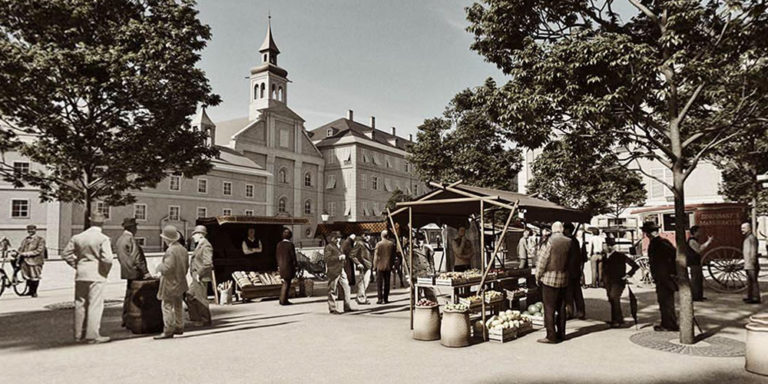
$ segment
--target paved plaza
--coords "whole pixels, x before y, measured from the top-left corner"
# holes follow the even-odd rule
[[[544,345],[535,342],[543,334],[541,330],[504,344],[488,342],[457,349],[444,348],[439,342],[412,341],[408,327],[408,289],[398,289],[389,305],[361,306],[359,311],[339,316],[328,315],[325,297],[316,293],[314,297],[293,300],[297,305],[282,307],[275,300],[225,306],[212,305],[214,322],[211,328],[188,328],[183,335],[172,340],[153,340],[151,335],[134,335],[120,327],[121,301],[125,285],[115,278],[118,271],[111,271],[102,333],[113,338],[112,342],[100,345],[83,345],[72,342],[71,278],[72,273],[63,262],[46,263],[46,279],[38,299],[20,298],[7,291],[0,299],[0,354],[3,383],[93,383],[116,382],[203,383],[295,383],[299,382],[334,383],[394,382],[401,383],[628,383],[683,383],[765,383],[768,379],[744,372],[744,357],[719,358],[695,356],[659,351],[639,346],[629,340],[632,335],[648,330],[657,317],[654,293],[647,289],[636,290],[640,305],[639,328],[609,329],[605,322],[610,313],[602,289],[586,289],[588,320],[568,322],[568,340],[558,345]],[[768,310],[768,305],[744,306],[739,295],[723,295],[708,291],[709,301],[697,305],[697,319],[704,329],[718,336],[744,342],[744,325],[751,314]],[[543,362],[556,356],[555,364]],[[316,288],[322,294],[324,287],[320,283]]]

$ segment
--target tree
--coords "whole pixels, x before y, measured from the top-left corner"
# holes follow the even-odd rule
[[[742,135],[745,129],[768,116],[768,93],[766,89],[768,16],[764,2],[749,1],[685,0],[627,0],[622,6],[629,11],[620,14],[615,11],[620,2],[611,0],[562,0],[532,1],[483,0],[468,7],[469,30],[476,38],[471,47],[509,76],[509,81],[497,89],[497,99],[491,103],[498,109],[496,122],[512,141],[528,148],[539,148],[557,137],[565,137],[613,154],[621,166],[636,169],[666,186],[674,195],[678,270],[680,293],[680,342],[687,344],[693,343],[693,305],[686,271],[685,242],[685,181],[703,158],[721,145]],[[672,183],[645,172],[638,162],[642,159],[654,161],[672,172]]]
[[[510,190],[516,188],[514,181],[521,165],[521,151],[508,145],[506,138],[493,122],[493,108],[489,108],[489,99],[494,96],[496,83],[490,78],[483,86],[473,89],[466,89],[455,96],[446,110],[443,117],[428,119],[418,128],[417,140],[410,150],[409,159],[420,178],[425,182],[432,181],[447,183],[460,180],[472,185]]]
[[[558,204],[579,209],[593,215],[612,214],[617,218],[627,207],[645,204],[646,191],[641,178],[637,173],[615,166],[616,158],[581,146],[577,143],[567,143],[565,139],[549,142],[533,164],[533,176],[527,187],[528,192],[536,194],[548,200]]]
[[[402,191],[398,188],[396,188],[388,200],[385,209],[388,209],[392,211],[396,210],[396,204],[400,202],[412,201],[414,197],[409,195]]]
[[[203,71],[195,67],[210,35],[210,28],[200,23],[192,0],[118,0],[102,1],[80,0],[0,0],[0,70],[0,118],[3,122],[0,149],[17,151],[46,169],[21,175],[14,174],[4,165],[4,177],[18,184],[25,183],[39,188],[41,201],[57,200],[85,204],[85,226],[88,227],[92,201],[99,199],[113,205],[123,205],[136,200],[128,191],[154,186],[171,172],[188,176],[205,173],[211,168],[210,160],[219,151],[204,144],[206,133],[191,130],[189,116],[193,115],[199,102],[213,106],[221,100],[213,94]],[[33,136],[31,140],[23,140],[20,136]]]

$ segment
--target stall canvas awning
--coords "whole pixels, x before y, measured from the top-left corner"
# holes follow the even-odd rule
[[[302,217],[294,217],[276,216],[272,217],[262,216],[218,216],[214,217],[197,218],[196,222],[198,225],[219,224],[217,225],[232,224],[275,225],[294,225],[309,224],[309,219]]]
[[[387,225],[385,221],[362,221],[360,222],[339,222],[318,224],[315,233],[315,238],[321,238],[328,235],[334,231],[339,231],[343,236],[347,236],[353,233],[357,235],[379,233],[387,228]]]

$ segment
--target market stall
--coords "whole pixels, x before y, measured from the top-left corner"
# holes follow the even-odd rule
[[[207,237],[213,247],[213,284],[216,303],[220,302],[219,292],[216,288],[218,284],[230,281],[234,286],[236,292],[244,299],[275,297],[279,296],[282,281],[277,273],[277,261],[275,255],[276,246],[281,239],[282,229],[286,227],[291,228],[295,225],[308,224],[308,220],[304,218],[280,217],[235,216],[220,216],[197,219],[197,225],[204,225],[207,229],[208,233]],[[247,237],[248,229],[255,229],[256,238],[261,245],[261,251],[246,255],[243,250],[242,244]],[[298,281],[293,281],[294,290],[298,285]]]
[[[397,248],[408,259],[409,275],[413,277],[413,229],[423,227],[429,224],[446,225],[456,228],[466,226],[470,217],[475,219],[479,228],[486,228],[486,222],[505,222],[493,245],[486,247],[486,236],[480,236],[481,268],[476,271],[423,276],[411,288],[410,294],[411,330],[414,326],[414,307],[421,288],[434,289],[442,285],[452,287],[451,301],[445,309],[449,311],[478,309],[482,324],[486,324],[488,312],[501,319],[512,318],[520,315],[519,311],[501,313],[501,308],[496,305],[504,302],[504,297],[508,291],[513,300],[535,293],[527,290],[536,286],[532,284],[533,277],[529,268],[516,270],[510,275],[503,262],[497,265],[494,261],[511,226],[522,228],[525,221],[542,223],[555,221],[572,222],[588,222],[590,218],[588,214],[543,200],[514,192],[470,186],[458,182],[448,185],[430,183],[434,190],[412,201],[397,203],[395,212],[388,210],[388,219],[392,227],[409,228],[406,240],[401,241],[400,236],[396,236]],[[526,289],[516,286],[522,279],[528,283]],[[518,318],[516,325],[524,324]],[[476,288],[474,295],[471,288]],[[488,335],[483,331],[486,340]],[[497,227],[491,223],[491,228]]]

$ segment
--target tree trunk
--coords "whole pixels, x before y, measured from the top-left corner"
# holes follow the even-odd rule
[[[91,195],[89,191],[85,191],[84,206],[84,223],[83,230],[87,230],[91,225],[90,221],[92,205],[92,200]]]
[[[687,269],[686,244],[687,215],[685,211],[684,180],[682,167],[676,166],[672,168],[673,175],[675,223],[676,257],[676,262],[677,280],[679,288],[679,316],[680,340],[681,344],[694,344],[694,325],[693,321],[694,311],[690,282]]]

